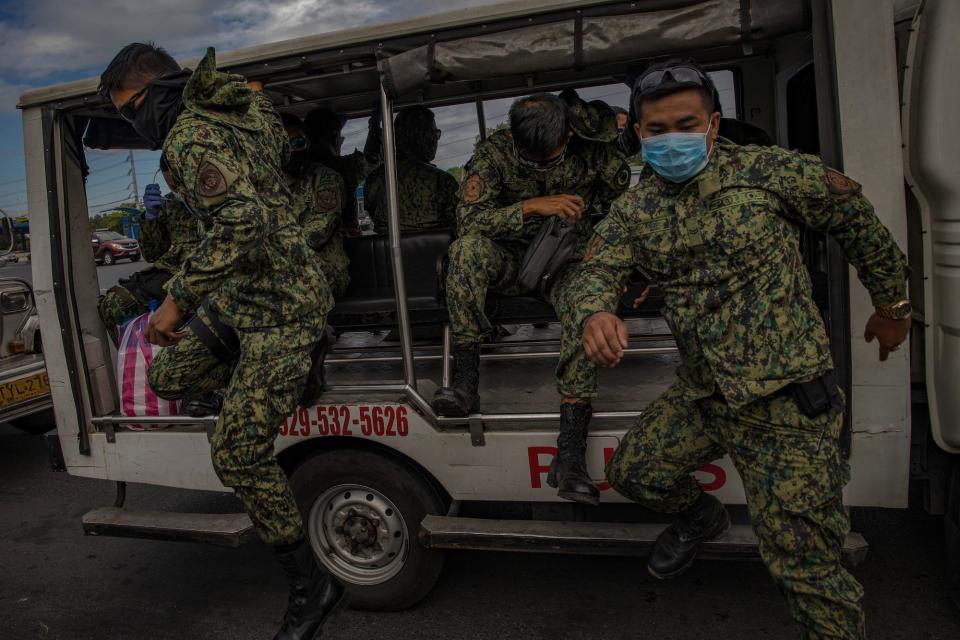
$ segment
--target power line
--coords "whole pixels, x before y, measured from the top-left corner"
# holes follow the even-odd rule
[[[105,184],[107,184],[111,182],[115,182],[116,180],[125,178],[129,178],[129,174],[120,174],[120,175],[97,182],[86,185],[88,189]]]

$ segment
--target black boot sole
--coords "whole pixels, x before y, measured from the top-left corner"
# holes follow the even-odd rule
[[[728,513],[724,509],[724,517],[710,533],[705,537],[686,563],[681,567],[669,573],[660,573],[656,571],[648,564],[647,567],[649,574],[660,580],[667,580],[675,578],[684,573],[692,566],[699,552],[700,545],[706,542],[717,538],[725,533],[731,527],[731,521]]]
[[[599,496],[577,492],[562,491],[558,491],[558,497],[574,502],[591,506],[598,506],[600,502]],[[555,467],[556,459],[555,457],[550,466],[546,481],[549,487],[557,489],[560,486],[556,476],[556,469]]]

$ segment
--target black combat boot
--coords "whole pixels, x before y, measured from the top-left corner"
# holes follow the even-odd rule
[[[658,536],[648,561],[648,570],[655,578],[666,579],[678,576],[691,566],[702,543],[714,539],[726,531],[730,525],[730,517],[723,505],[717,498],[702,492],[697,501],[690,507],[680,513],[676,521]]]
[[[194,397],[184,401],[181,407],[180,414],[187,415],[193,417],[217,416],[222,409],[224,396],[222,391],[218,390],[217,391],[207,392],[200,396]]]
[[[599,505],[599,492],[587,473],[585,458],[586,444],[589,422],[592,415],[592,406],[588,403],[561,403],[560,420],[560,429],[557,442],[557,454],[552,461],[547,479],[548,486],[558,489],[558,497],[593,506]]]
[[[452,386],[440,388],[436,391],[432,405],[433,409],[440,415],[451,417],[464,417],[479,410],[479,397],[478,393],[479,381],[480,346],[477,342],[469,345],[455,346],[453,353],[454,365]]]
[[[346,604],[346,593],[343,586],[338,580],[321,569],[315,558],[310,543],[303,542],[292,551],[277,550],[277,557],[287,576],[289,585],[289,600],[282,627],[273,640],[315,640],[321,637],[323,625],[332,615]]]
[[[311,351],[311,367],[307,376],[306,384],[298,404],[303,407],[308,407],[314,404],[322,392],[325,385],[325,358],[331,342],[329,327],[325,327],[320,339]]]

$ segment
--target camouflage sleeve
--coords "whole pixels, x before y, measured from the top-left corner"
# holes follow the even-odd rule
[[[456,227],[456,218],[455,214],[459,200],[459,185],[456,179],[450,174],[445,171],[440,175],[436,197],[438,202],[438,222],[440,226],[452,228]]]
[[[335,171],[315,171],[311,181],[311,205],[300,221],[307,243],[313,250],[318,251],[330,240],[340,227],[344,185],[342,178]]]
[[[166,223],[166,219],[171,205],[171,200],[175,203],[171,195],[167,195],[157,217],[152,220],[142,219],[141,228],[140,244],[144,261],[155,262],[165,254],[171,248],[171,236]]]
[[[609,213],[595,228],[584,258],[579,266],[571,284],[565,289],[569,292],[567,302],[573,310],[576,326],[581,326],[586,319],[598,312],[615,312],[622,294],[623,287],[635,262],[632,249],[632,242],[624,208],[624,198],[614,202]]]
[[[194,129],[192,138],[173,154],[167,151],[167,159],[175,176],[183,187],[183,196],[193,210],[210,212],[210,219],[201,242],[185,259],[180,269],[167,283],[167,291],[181,309],[188,310],[196,308],[202,298],[233,276],[247,254],[261,245],[268,231],[268,212],[248,178],[232,148],[219,131],[212,129]]]
[[[461,235],[472,232],[493,238],[520,235],[524,223],[521,200],[504,206],[500,203],[500,197],[503,187],[503,178],[497,161],[491,157],[481,144],[465,168],[460,189],[460,197],[456,212],[457,232]]]
[[[619,144],[619,139],[606,143],[597,143],[596,159],[598,170],[597,180],[594,187],[595,197],[594,201],[600,211],[605,212],[613,201],[626,191],[630,183],[631,171]]]
[[[804,225],[825,232],[838,241],[847,259],[856,269],[860,280],[870,293],[874,305],[890,303],[905,298],[906,284],[909,271],[906,258],[890,232],[877,217],[873,207],[862,193],[860,185],[841,173],[824,165],[819,158],[792,153],[794,162],[781,165],[781,195],[788,204],[788,214]]]

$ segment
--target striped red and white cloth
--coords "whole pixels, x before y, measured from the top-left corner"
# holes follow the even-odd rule
[[[151,313],[146,313],[137,317],[120,327],[120,341],[118,351],[117,373],[120,395],[121,415],[131,417],[149,417],[178,415],[180,408],[180,401],[166,400],[157,396],[148,383],[147,372],[155,356],[161,348],[148,342],[145,338],[145,331]],[[150,430],[163,428],[163,425],[132,424],[127,427],[132,430]]]

